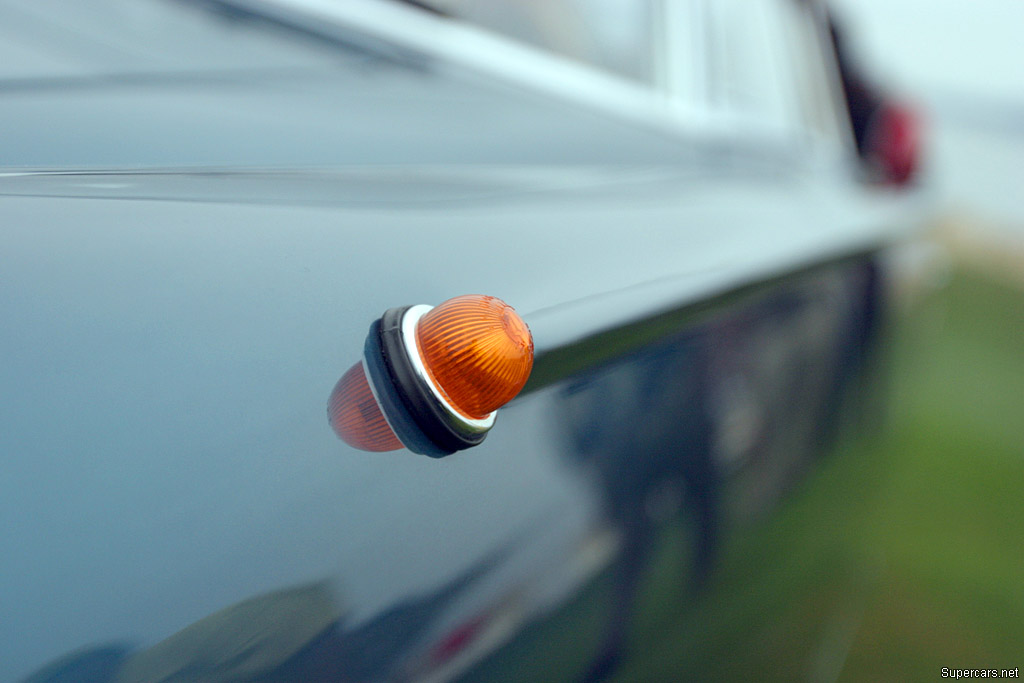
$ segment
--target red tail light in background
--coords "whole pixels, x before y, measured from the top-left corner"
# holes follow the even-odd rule
[[[922,123],[919,115],[907,105],[885,101],[874,115],[867,134],[866,144],[868,160],[879,173],[881,181],[893,185],[905,185],[914,178],[919,167],[922,144]]]

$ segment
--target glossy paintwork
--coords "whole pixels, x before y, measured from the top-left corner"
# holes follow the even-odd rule
[[[679,237],[680,199],[622,201],[604,197],[552,198],[538,201],[427,210],[247,206],[234,204],[5,197],[3,292],[5,388],[3,451],[12,454],[4,481],[5,546],[18,549],[7,562],[6,611],[22,635],[4,640],[11,654],[40,661],[89,642],[151,643],[225,605],[267,591],[316,580],[331,580],[348,617],[358,623],[412,596],[429,593],[516,536],[529,538],[488,582],[527,581],[540,563],[558,563],[592,519],[596,500],[562,461],[560,429],[541,393],[505,409],[484,446],[437,462],[403,452],[372,455],[351,450],[335,438],[325,419],[325,400],[336,378],[358,355],[368,322],[391,304],[440,300],[460,291],[492,291],[517,304],[536,337],[539,361],[572,338],[560,303],[650,280],[665,298],[665,277],[678,272],[677,301],[697,301],[708,281],[726,286],[695,265],[710,260]],[[606,329],[629,320],[611,302],[605,317],[589,321]],[[572,229],[526,228],[554,215]],[[639,234],[620,230],[624,218],[651,226]],[[658,230],[651,215],[674,221]],[[641,318],[643,296],[629,311]]]

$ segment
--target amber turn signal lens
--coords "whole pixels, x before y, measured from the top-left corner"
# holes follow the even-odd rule
[[[358,362],[349,369],[337,383],[330,397],[328,407],[329,421],[336,434],[349,445],[362,450],[378,452],[397,450],[403,447],[385,419],[368,384],[362,362]]]
[[[416,337],[422,362],[435,385],[457,411],[473,419],[483,418],[514,398],[524,386],[532,370],[533,358],[533,341],[528,327],[512,307],[496,297],[480,295],[465,295],[448,300],[427,312],[417,324]]]

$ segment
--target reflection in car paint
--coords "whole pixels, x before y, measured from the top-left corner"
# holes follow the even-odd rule
[[[327,580],[258,595],[223,609],[196,622],[151,647],[135,651],[126,646],[106,646],[75,652],[47,665],[25,680],[36,683],[72,680],[93,682],[142,683],[158,681],[204,681],[210,683],[233,681],[386,681],[406,678],[412,655],[418,653],[439,616],[461,597],[464,592],[503,561],[521,539],[512,539],[459,575],[426,593],[407,597],[365,622],[352,624],[346,616],[343,598]],[[436,667],[456,655],[482,629],[486,615],[479,615],[431,647],[427,664]]]
[[[627,655],[627,635],[660,528],[671,516],[682,520],[686,535],[688,575],[677,578],[691,595],[712,590],[718,548],[729,526],[767,514],[833,440],[851,399],[864,399],[866,369],[877,333],[880,288],[874,263],[864,260],[814,272],[727,309],[623,357],[580,371],[526,401],[540,402],[560,436],[569,476],[586,481],[600,514],[581,529],[575,556],[562,560],[580,565],[554,605],[536,600],[538,574],[484,581],[515,560],[513,555],[538,541],[536,528],[526,528],[452,578],[427,591],[406,595],[359,623],[347,616],[341,582],[323,581],[255,596],[210,615],[145,650],[115,643],[75,652],[51,663],[26,680],[153,681],[161,680],[362,681],[449,680],[468,672],[537,619],[559,619],[558,605],[593,582],[607,566],[612,589],[601,615],[601,633],[586,662],[577,662],[584,680],[601,680],[615,671]]]
[[[609,523],[619,530],[623,541],[614,569],[614,601],[608,614],[605,633],[588,678],[602,678],[620,661],[626,640],[626,630],[653,541],[653,527],[649,507],[654,497],[671,489],[684,494],[688,504],[679,510],[693,516],[693,586],[702,586],[712,565],[718,527],[719,472],[711,453],[713,427],[708,403],[706,350],[699,336],[687,335],[644,353],[642,358],[613,365],[569,384],[562,394],[561,401],[568,438],[567,456],[592,469]]]
[[[657,534],[655,512],[668,499],[691,533],[689,591],[704,591],[712,572],[723,526],[723,500],[730,489],[730,519],[765,514],[834,438],[845,396],[861,373],[876,330],[877,286],[874,266],[869,263],[817,274],[665,341],[568,382],[559,395],[558,415],[566,433],[566,457],[592,473],[607,522],[621,534],[622,544],[612,570],[613,594],[605,618],[604,634],[582,680],[602,680],[616,669],[624,657],[630,619]]]

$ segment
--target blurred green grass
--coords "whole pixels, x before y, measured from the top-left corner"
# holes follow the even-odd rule
[[[1024,415],[1024,293],[979,273],[959,272],[945,289],[932,295],[897,327],[892,352],[892,415],[888,431],[873,457],[886,461],[886,475],[873,499],[863,532],[866,540],[884,551],[885,569],[870,597],[841,680],[921,680],[938,678],[942,667],[1016,668],[1024,663]]]
[[[845,444],[824,461],[771,516],[730,532],[710,589],[696,596],[686,590],[686,529],[667,528],[646,577],[641,603],[631,626],[630,656],[611,681],[737,680],[784,681],[896,681],[940,679],[942,668],[1016,668],[1024,664],[1024,293],[977,272],[958,271],[944,288],[930,293],[894,320],[886,346],[887,416],[878,432]],[[612,591],[607,572],[556,614],[535,625],[470,674],[469,681],[574,680],[597,646]]]

